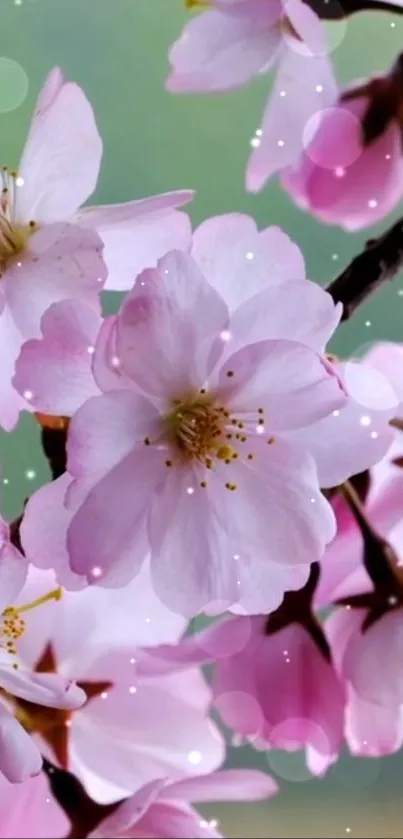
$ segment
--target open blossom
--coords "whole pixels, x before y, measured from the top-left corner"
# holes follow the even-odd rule
[[[109,318],[104,323],[96,340],[100,319],[87,306],[71,301],[53,306],[42,320],[42,337],[26,344],[17,365],[14,383],[21,393],[31,383],[33,405],[38,411],[71,415],[87,397],[103,391],[106,396],[90,402],[75,416],[70,437],[69,476],[40,490],[28,504],[21,531],[26,555],[41,567],[56,567],[59,581],[68,586],[66,531],[69,529],[70,555],[76,552],[74,539],[80,539],[81,566],[73,564],[73,571],[101,584],[115,585],[136,572],[144,556],[150,551],[154,583],[161,598],[190,614],[218,600],[222,605],[238,602],[247,612],[269,611],[276,608],[287,588],[298,588],[306,581],[312,550],[298,536],[298,551],[290,551],[289,560],[264,509],[268,531],[238,532],[238,496],[244,504],[244,493],[226,488],[237,482],[230,474],[244,468],[243,450],[248,467],[248,495],[255,466],[269,458],[272,465],[285,443],[313,453],[321,486],[333,486],[381,457],[392,439],[388,423],[397,401],[393,389],[381,374],[362,363],[339,367],[349,398],[344,398],[331,369],[321,355],[340,318],[340,307],[319,287],[305,279],[302,253],[277,227],[259,232],[251,218],[236,214],[211,218],[194,232],[191,255],[208,281],[207,285],[188,256],[168,256],[157,272],[140,276],[118,319]],[[238,395],[234,417],[227,416],[239,376],[226,376],[229,357],[247,345],[262,353],[264,340],[267,349],[285,350],[284,341],[299,342],[299,351],[314,360],[323,382],[332,382],[339,406],[314,416],[306,414],[307,403],[300,419],[274,418],[275,391],[282,387],[284,359],[280,363],[278,384],[266,382],[265,363],[262,356],[262,378],[252,385],[274,391],[270,398],[271,427],[265,428],[262,390],[254,405],[247,391],[245,423],[240,413],[243,407]],[[94,529],[86,513],[109,520],[91,506],[96,497],[89,487],[98,484],[102,476],[124,459],[129,482],[137,480],[125,456],[133,446],[133,457],[143,464],[156,463],[155,477],[145,465],[150,482],[151,506],[148,509],[146,482],[140,490],[108,489],[108,516],[113,497],[127,520],[122,527],[135,527],[122,553],[124,533],[112,514],[106,542],[98,525]],[[131,420],[145,405],[143,391],[149,392],[148,416],[141,418],[141,436],[127,435],[124,450],[111,454],[116,443],[114,422]],[[192,425],[201,416],[206,428],[197,442],[182,427],[179,406],[171,401],[181,398],[181,390],[191,413],[185,418]],[[100,473],[93,462],[85,463],[98,435],[104,465]],[[188,365],[189,341],[199,344],[205,358],[196,358],[193,372]],[[198,557],[194,566],[188,559],[197,547],[191,536],[191,527],[203,528]],[[165,559],[173,550],[177,567],[183,562],[180,591],[172,573],[172,562]],[[208,395],[207,378],[224,392],[218,405]],[[309,516],[321,515],[324,500],[308,502]],[[170,539],[161,528],[175,510],[177,530],[170,528]],[[220,527],[223,513],[230,524],[231,544]],[[275,441],[266,447],[275,423],[281,423]],[[187,285],[186,315],[182,311],[185,301],[178,283]],[[205,322],[198,322],[203,304],[209,312]],[[119,492],[124,492],[129,507],[118,502]],[[115,426],[120,445],[123,444],[122,426]],[[211,561],[211,576],[200,572]],[[172,308],[164,310],[164,299],[172,299]],[[213,369],[219,356],[223,374]],[[254,562],[255,574],[248,573],[248,562]],[[203,526],[212,514],[213,529]],[[136,511],[133,503],[135,496],[143,508]],[[161,479],[165,490],[153,493]],[[104,406],[103,417],[93,412]],[[257,459],[249,444],[260,451]],[[288,461],[294,476],[296,463]],[[151,527],[143,529],[149,514]],[[118,540],[111,551],[110,538]]]
[[[288,322],[279,287],[266,293],[273,308],[258,294],[254,304],[272,314],[274,338],[253,342],[253,301],[248,301],[230,317],[223,298],[206,281],[190,257],[175,251],[160,260],[158,268],[141,273],[112,328],[120,365],[114,371],[105,352],[105,336],[101,334],[99,354],[95,348],[94,369],[99,371],[98,382],[113,379],[114,389],[87,401],[72,418],[68,447],[68,471],[74,479],[66,504],[76,509],[66,537],[72,570],[97,583],[116,565],[138,572],[148,547],[151,554],[151,570],[156,593],[172,607],[189,615],[217,602],[231,604],[244,598],[253,612],[263,599],[274,608],[293,581],[296,565],[304,566],[296,586],[301,584],[314,557],[319,557],[334,534],[331,509],[319,491],[315,464],[308,451],[282,434],[315,421],[345,403],[346,397],[330,364],[321,354],[293,338],[292,319]],[[283,312],[284,337],[280,339],[277,312]]]
[[[247,188],[252,191],[259,191],[271,175],[294,162],[303,149],[305,128],[309,120],[320,110],[334,104],[337,97],[337,89],[327,51],[325,34],[320,20],[310,7],[299,0],[291,0],[285,4],[277,0],[268,3],[263,0],[214,0],[210,3],[201,3],[202,11],[191,19],[170,51],[171,73],[166,83],[168,89],[175,92],[216,92],[241,87],[252,78],[268,71],[277,65],[277,74],[273,90],[267,102],[260,126],[251,142],[252,150],[248,165],[246,177]]]
[[[218,768],[223,760],[224,746],[220,733],[208,717],[211,693],[197,666],[180,673],[157,676],[137,673],[137,654],[140,646],[145,657],[148,645],[166,641],[175,642],[187,626],[184,619],[170,612],[156,599],[147,573],[123,588],[115,591],[94,588],[64,593],[60,601],[47,603],[27,616],[27,628],[17,645],[20,659],[35,672],[61,674],[41,678],[75,678],[87,698],[86,704],[75,711],[48,712],[38,696],[35,708],[21,700],[16,703],[16,714],[29,728],[43,755],[53,763],[75,774],[93,799],[100,803],[109,803],[126,797],[153,779],[168,776],[173,780],[197,773],[208,773]],[[35,597],[48,588],[54,578],[52,573],[31,569],[21,597]]]
[[[63,714],[82,705],[85,700],[85,694],[72,680],[53,674],[36,673],[24,666],[19,658],[17,645],[25,632],[25,616],[40,608],[49,600],[59,596],[60,591],[49,591],[40,598],[29,601],[23,600],[19,605],[15,605],[26,580],[28,569],[27,561],[10,542],[7,525],[1,520],[0,526],[0,685],[2,692],[2,700],[0,706],[0,772],[11,782],[22,782],[40,771],[42,762],[39,750],[20,720],[12,714],[19,702],[37,703],[49,709],[48,713],[54,714],[57,707]]]
[[[341,225],[344,229],[352,231],[375,224],[390,213],[403,197],[402,133],[403,98],[402,93],[403,58],[401,56],[388,73],[371,80],[358,82],[342,93],[335,107],[318,114],[317,125],[301,156],[282,173],[282,183],[299,205],[313,214],[322,222]]]
[[[189,222],[186,216],[171,208],[190,199],[190,193],[176,193],[121,205],[78,210],[95,188],[102,154],[102,145],[91,106],[78,85],[64,82],[61,72],[56,68],[49,75],[39,97],[18,172],[3,167],[1,172],[0,225],[0,346],[2,361],[2,374],[0,388],[0,422],[8,431],[13,427],[22,408],[29,408],[30,388],[20,397],[10,385],[16,359],[24,341],[37,335],[41,316],[52,303],[71,297],[87,302],[95,308],[99,307],[99,295],[108,273],[110,286],[114,287],[117,269],[125,288],[124,273],[120,266],[121,260],[130,278],[143,267],[153,264],[158,256],[175,243],[179,247],[186,246],[189,239]],[[102,256],[104,246],[108,272]]]
[[[223,770],[204,776],[197,776],[175,782],[165,779],[158,779],[145,786],[129,799],[123,802],[113,814],[102,821],[90,835],[91,839],[103,839],[109,837],[131,837],[131,839],[143,839],[146,835],[150,839],[180,839],[184,837],[194,837],[194,839],[219,839],[223,836],[217,829],[217,822],[213,819],[209,821],[202,817],[191,804],[216,801],[250,801],[264,799],[272,796],[277,790],[275,782],[265,773],[254,770]]]

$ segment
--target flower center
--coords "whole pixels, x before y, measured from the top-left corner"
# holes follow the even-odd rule
[[[20,607],[9,607],[4,610],[0,617],[0,646],[13,656],[17,654],[16,642],[24,634],[26,626],[25,621],[21,615],[51,600],[60,600],[62,594],[62,590],[60,587],[27,604]],[[17,670],[18,666],[16,663],[12,666]]]
[[[159,449],[164,449],[164,443],[169,445],[171,455],[164,461],[167,467],[193,464],[209,469],[214,468],[214,460],[229,465],[239,458],[253,461],[254,453],[247,450],[247,446],[242,445],[255,436],[265,434],[264,408],[243,412],[241,420],[233,415],[226,405],[220,404],[217,395],[202,388],[198,393],[173,400],[171,409],[162,421],[162,432],[157,439],[145,438],[143,442],[147,446],[157,445]],[[228,480],[225,484],[226,489],[234,490],[238,487]],[[229,378],[234,376],[234,370],[228,370],[226,374]],[[275,442],[272,436],[265,440],[270,445]],[[200,487],[207,487],[206,480],[201,480]],[[193,488],[188,488],[188,492],[193,492]]]
[[[9,266],[26,251],[30,237],[37,229],[37,225],[33,220],[25,225],[20,224],[15,221],[16,193],[18,188],[23,186],[23,179],[18,176],[16,172],[10,170],[4,166],[0,170],[0,278]]]

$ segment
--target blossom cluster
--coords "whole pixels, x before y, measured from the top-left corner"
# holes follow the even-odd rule
[[[267,799],[279,790],[268,772],[227,768],[224,728],[257,750],[303,750],[310,773],[322,777],[346,747],[355,755],[374,758],[397,751],[403,745],[403,675],[400,652],[403,622],[403,346],[386,342],[374,345],[364,358],[341,360],[327,350],[346,310],[333,294],[308,279],[301,249],[276,225],[260,230],[252,217],[235,212],[208,218],[194,229],[186,209],[194,193],[184,190],[111,206],[84,206],[97,186],[103,146],[93,110],[83,90],[54,67],[40,92],[19,169],[2,168],[0,206],[0,426],[10,433],[24,411],[39,424],[53,477],[29,497],[18,520],[0,523],[0,835],[46,837],[219,837],[217,822],[204,819],[194,806],[201,802]],[[402,73],[400,58],[386,75],[339,93],[326,52],[322,22],[302,0],[215,0],[200,7],[171,51],[170,91],[218,91],[239,86],[276,63],[277,77],[247,168],[247,188],[257,191],[275,171],[295,201],[322,221],[353,230],[383,218],[399,201],[403,187],[401,155]],[[120,291],[119,310],[104,314],[103,291]],[[206,625],[191,632],[189,622],[202,616]]]

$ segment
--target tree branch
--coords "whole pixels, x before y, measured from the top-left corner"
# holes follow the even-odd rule
[[[358,306],[387,281],[392,281],[403,266],[403,219],[401,218],[393,226],[377,239],[369,240],[364,249],[327,288],[327,290],[335,302],[341,302],[343,306],[342,321],[348,320]]]
[[[323,20],[340,20],[362,11],[381,11],[401,15],[403,14],[403,7],[392,2],[383,2],[383,0],[304,0],[317,14]]]

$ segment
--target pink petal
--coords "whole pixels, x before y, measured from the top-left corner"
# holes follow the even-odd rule
[[[333,104],[337,97],[337,89],[330,60],[325,56],[313,56],[302,54],[296,48],[287,50],[280,62],[274,87],[267,103],[260,127],[261,133],[257,138],[259,142],[250,155],[246,176],[246,184],[249,191],[256,192],[260,191],[268,179],[278,171],[297,162],[304,146],[304,134],[308,120],[317,113]]]
[[[151,572],[156,594],[168,607],[190,618],[202,611],[208,604],[216,602],[222,604],[223,608],[238,599],[237,570],[232,555],[231,545],[225,530],[217,520],[209,491],[201,487],[197,474],[180,469],[171,471],[154,499],[150,522]],[[217,480],[212,472],[209,484],[213,484]],[[224,481],[220,488],[225,494]]]
[[[281,42],[281,34],[275,25],[281,15],[281,3],[274,3],[265,13],[266,21],[262,22],[262,15],[245,14],[231,15],[216,10],[208,11],[192,19],[185,27],[180,37],[171,49],[169,57],[172,68],[172,72],[166,83],[167,89],[177,92],[192,91],[217,91],[239,87],[274,61]]]
[[[105,246],[104,258],[108,268],[107,289],[127,290],[132,287],[134,278],[146,268],[155,266],[159,258],[172,249],[188,250],[191,240],[191,228],[189,216],[174,209],[193,199],[193,193],[189,191],[179,191],[127,203],[102,207],[86,208],[74,218],[77,223],[98,232]]]
[[[38,96],[33,117],[33,123],[44,114],[52,106],[65,81],[65,79],[61,68],[56,66],[50,71]]]
[[[218,488],[218,482],[214,484],[214,499],[216,515],[231,538],[232,554],[237,553],[238,578],[244,563],[253,577],[256,562],[258,576],[260,563],[295,565],[308,565],[323,555],[325,547],[335,535],[335,520],[330,506],[318,490],[316,471],[313,459],[298,447],[277,438],[274,444],[269,446],[259,438],[248,444],[248,448],[254,455],[254,459],[243,462],[240,458],[229,466],[223,466],[219,474],[222,484]],[[230,494],[223,486],[226,480],[236,484],[237,490]],[[242,578],[238,600],[242,597]],[[246,582],[246,590],[250,594],[252,589]],[[257,592],[257,597],[261,603],[261,592]],[[283,581],[287,588],[287,578],[282,576]],[[279,585],[280,577],[274,584]]]
[[[68,530],[67,543],[71,568],[76,573],[85,575],[89,582],[93,583],[103,576],[124,556],[130,565],[133,578],[144,560],[144,543],[143,530],[153,494],[163,475],[166,467],[160,452],[140,445],[124,457],[96,484],[74,516]]]
[[[45,707],[73,710],[84,704],[86,700],[86,694],[77,686],[56,673],[35,673],[21,669],[15,670],[10,663],[3,660],[0,665],[0,683],[3,689],[15,696]]]
[[[6,295],[8,305],[15,323],[25,338],[40,337],[40,321],[42,316],[52,303],[59,302],[73,297],[89,304],[95,309],[99,308],[98,296],[106,275],[106,270],[102,257],[102,243],[95,232],[83,230],[76,226],[64,224],[54,224],[39,230],[31,239],[29,250],[21,263],[17,263],[8,270],[6,276]],[[27,288],[35,287],[35,294],[27,294]]]
[[[235,343],[250,344],[269,339],[287,339],[300,342],[320,352],[324,351],[338,324],[342,313],[341,304],[336,306],[329,295],[318,285],[307,280],[290,281],[252,296],[237,309],[232,318],[229,326],[230,338],[227,344],[228,350],[235,351]],[[305,316],[301,318],[302,308]]]
[[[28,572],[28,564],[25,558],[6,538],[0,548],[0,615],[4,609],[13,605],[25,583]]]
[[[170,782],[165,779],[157,779],[149,782],[139,789],[135,794],[123,801],[117,809],[109,816],[104,819],[93,833],[89,834],[94,839],[118,835],[122,831],[132,830],[142,817],[158,798],[161,790]]]
[[[171,399],[178,393],[183,396],[184,390],[204,383],[222,347],[213,348],[213,343],[220,331],[226,328],[228,321],[227,307],[221,297],[205,280],[191,257],[175,250],[159,261],[158,268],[143,272],[137,280],[133,291],[127,298],[118,321],[117,355],[121,359],[123,370],[147,393]]]
[[[124,389],[128,390],[132,390],[132,382],[122,369],[121,361],[117,354],[116,344],[117,336],[117,316],[111,316],[104,319],[103,323],[97,338],[93,357],[92,372],[97,385],[101,391],[106,392],[110,390]]]
[[[50,792],[48,781],[43,772],[36,777],[30,778],[23,783],[9,783],[4,776],[0,776],[0,836],[4,839],[11,836],[17,839],[52,839],[67,836],[70,828],[70,823],[64,812]]]
[[[258,418],[258,408],[266,409],[268,418],[265,434],[302,427],[308,423],[324,417],[345,404],[346,397],[332,367],[325,364],[323,358],[313,350],[299,342],[279,339],[263,341],[245,347],[228,358],[219,373],[218,384],[220,397],[225,398],[230,405],[232,414],[242,419],[251,412]],[[232,376],[228,377],[228,371],[232,371]]]
[[[0,315],[0,347],[1,365],[0,388],[0,425],[7,431],[11,431],[17,422],[20,411],[25,410],[30,411],[29,403],[12,387],[12,378],[14,373],[16,361],[20,352],[23,341],[23,337],[15,324],[9,309],[6,307]]]
[[[86,400],[99,392],[92,375],[91,364],[96,337],[102,321],[93,308],[78,300],[68,300],[51,305],[41,319],[42,339],[32,339],[25,343],[16,364],[16,372],[13,379],[13,385],[22,395],[27,391],[32,394],[30,401],[37,411],[53,415],[71,416]]]
[[[106,801],[106,793],[101,796],[96,780],[96,775],[111,782],[122,791],[114,796],[114,800],[134,792],[149,781],[167,776],[173,779],[193,774],[197,760],[197,772],[204,774],[215,770],[222,762],[224,755],[224,744],[218,730],[204,712],[187,700],[185,692],[179,697],[166,690],[163,678],[151,684],[140,682],[135,693],[122,686],[109,691],[107,699],[93,699],[86,709],[76,715],[77,727],[72,733],[75,758],[75,770],[84,782],[87,790],[96,800]],[[103,746],[101,750],[95,746],[102,732]],[[192,687],[193,679],[189,680],[188,689]]]
[[[390,381],[399,402],[396,415],[401,415],[403,411],[403,345],[385,341],[377,343],[372,347],[365,357],[366,362],[383,374]]]
[[[293,431],[290,436],[310,451],[314,457],[318,467],[319,480],[321,487],[332,487],[376,464],[387,451],[393,439],[393,432],[388,422],[395,416],[398,401],[394,391],[387,379],[380,373],[365,363],[348,362],[336,366],[337,373],[343,381],[349,398],[347,404],[310,426]]]
[[[12,783],[20,783],[39,773],[42,765],[42,759],[39,751],[33,740],[3,704],[0,704],[0,772]]]
[[[390,612],[383,617],[366,632],[357,633],[351,641],[346,651],[343,661],[343,673],[349,680],[358,696],[366,701],[390,708],[395,708],[403,702],[403,676],[400,668],[396,666],[396,662],[399,658],[401,649],[402,625],[402,614],[400,610]],[[374,668],[374,661],[379,664]]]
[[[17,211],[18,219],[26,223],[32,219],[42,224],[68,220],[93,191],[97,182],[102,153],[102,142],[96,125],[92,108],[82,90],[74,83],[62,83],[58,74],[48,79],[40,96],[18,172],[25,182],[18,192]]]
[[[345,230],[353,231],[375,224],[392,211],[401,198],[403,189],[403,168],[401,164],[401,137],[397,123],[391,122],[382,135],[363,149],[361,145],[361,117],[368,103],[366,98],[361,97],[325,113],[319,127],[297,166],[283,173],[282,183],[299,205],[308,210],[323,222],[341,225]]]
[[[54,569],[58,583],[68,588],[80,588],[85,582],[82,578],[74,574],[69,567],[66,540],[67,529],[75,510],[68,510],[64,503],[67,490],[72,478],[66,473],[55,481],[44,485],[31,496],[25,508],[22,522],[20,528],[20,534],[23,550],[30,563],[42,569]]]
[[[211,218],[201,224],[195,231],[193,237],[192,255],[206,279],[223,297],[231,311],[258,293],[284,280],[305,279],[305,268],[303,256],[297,245],[278,227],[271,227],[259,231],[255,222],[251,217],[236,213]]]
[[[242,615],[268,614],[280,606],[284,596],[284,592],[299,590],[307,581],[309,574],[309,567],[302,565],[291,566],[287,564],[281,564],[275,561],[271,562],[263,555],[258,559],[251,554],[247,560],[246,545],[243,552],[245,561],[241,563],[238,576],[241,577],[241,590],[238,602],[231,606],[230,610],[233,614]]]
[[[157,431],[158,414],[152,403],[142,395],[127,390],[123,390],[92,397],[74,415],[69,429],[68,444],[68,470],[74,477],[95,477],[100,476],[120,462],[125,456],[129,455],[137,444],[142,444],[146,436],[152,437]],[[150,459],[155,454],[150,452]],[[162,463],[164,458],[160,457]]]
[[[251,801],[265,799],[275,794],[278,789],[276,782],[267,774],[258,770],[249,769],[229,769],[217,771],[209,775],[187,778],[169,785],[162,792],[163,800],[180,799],[197,803],[201,802],[226,801]]]

